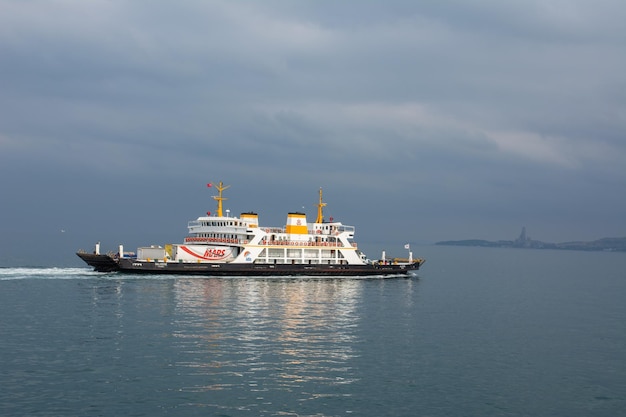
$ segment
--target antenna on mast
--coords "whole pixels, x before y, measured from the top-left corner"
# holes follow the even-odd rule
[[[217,216],[219,217],[223,217],[223,201],[228,199],[223,197],[222,196],[222,192],[228,188],[230,187],[230,185],[226,186],[223,185],[222,181],[220,181],[216,188],[218,191],[218,196],[212,196],[213,199],[217,201]],[[210,187],[213,184],[209,184]]]
[[[318,208],[316,223],[323,223],[323,209],[327,204],[322,202],[322,189],[320,186],[319,195],[319,202],[317,206]]]

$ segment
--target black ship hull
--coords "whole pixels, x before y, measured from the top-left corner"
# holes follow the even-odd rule
[[[77,252],[77,256],[79,256],[84,262],[93,267],[95,271],[100,272],[112,272],[120,270],[118,261],[109,255],[95,254],[83,252]]]

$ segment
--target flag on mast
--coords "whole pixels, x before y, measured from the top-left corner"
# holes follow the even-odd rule
[[[404,248],[408,250],[410,249],[410,243],[409,245],[408,243],[404,245]]]

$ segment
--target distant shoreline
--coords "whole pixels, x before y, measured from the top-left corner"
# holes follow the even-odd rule
[[[513,240],[506,240],[492,241],[476,239],[441,241],[435,243],[436,245],[455,246],[497,247],[502,248],[520,248],[543,249],[577,250],[582,251],[597,251],[620,252],[626,252],[626,237],[620,238],[603,238],[592,241],[580,241],[556,243],[550,243],[534,240],[528,238]]]

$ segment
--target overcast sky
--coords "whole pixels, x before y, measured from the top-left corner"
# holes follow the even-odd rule
[[[0,0],[0,264],[30,263],[42,253],[73,259],[74,249],[90,249],[98,239],[107,247],[177,242],[185,236],[187,221],[216,209],[206,182],[225,181],[230,212],[257,211],[262,225],[283,225],[288,211],[304,210],[313,221],[318,190],[322,186],[327,204],[326,216],[357,227],[357,240],[365,250],[452,239],[514,239],[525,225],[531,238],[551,242],[626,236],[626,2],[621,0],[329,1],[89,0]]]

